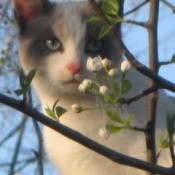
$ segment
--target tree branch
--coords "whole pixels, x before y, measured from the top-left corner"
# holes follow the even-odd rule
[[[44,124],[58,132],[71,139],[100,154],[108,158],[113,161],[118,163],[121,164],[134,167],[151,172],[160,174],[173,175],[175,172],[175,167],[169,168],[167,168],[150,163],[134,158],[122,154],[112,150],[84,136],[78,132],[61,124],[61,123],[56,122],[39,112],[35,109],[33,108],[29,105],[23,103],[19,100],[17,100],[2,94],[0,94],[0,103],[2,103],[15,109],[22,112],[23,113]]]
[[[122,102],[122,104],[126,104],[129,105],[133,102],[138,100],[144,96],[146,96],[158,90],[159,89],[161,89],[161,87],[156,85],[154,86],[153,86],[145,90],[138,94],[133,97],[126,99],[125,98]]]
[[[128,15],[136,11],[142,7],[143,6],[151,0],[145,0],[145,1],[141,3],[137,6],[133,8],[133,9],[125,13],[124,16]]]
[[[159,0],[151,0],[150,2],[150,6],[149,19],[147,23],[146,27],[148,31],[149,39],[149,57],[150,69],[156,74],[158,74],[159,67],[158,54],[158,46],[157,31],[159,8]],[[156,115],[157,103],[157,99],[158,95],[156,90],[152,94],[148,95],[148,107],[147,124],[146,133],[147,157],[147,161],[150,162],[156,163],[157,162],[156,151],[156,133],[155,135],[156,129]],[[151,88],[157,85],[157,81],[153,79],[151,79],[149,83]]]

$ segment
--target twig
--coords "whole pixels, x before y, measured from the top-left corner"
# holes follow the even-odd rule
[[[134,21],[130,20],[124,20],[121,22],[125,23],[132,24],[136,25],[140,27],[145,27],[145,23],[143,22]]]
[[[9,175],[14,175],[15,168],[16,162],[18,157],[21,144],[24,132],[25,126],[27,119],[25,116],[24,117],[21,123],[21,130],[17,141],[16,146],[14,150],[14,154],[12,160],[9,172]]]
[[[150,69],[156,74],[158,74],[159,67],[158,52],[158,42],[157,29],[158,23],[159,5],[159,1],[157,0],[158,1],[151,0],[150,2],[150,6],[149,19],[147,23],[147,27],[149,38],[149,55]],[[147,160],[148,162],[152,162],[156,164],[157,160],[156,153],[156,119],[157,99],[157,95],[158,97],[157,91],[154,91],[152,94],[148,95],[148,112],[147,119],[146,136],[147,156]],[[153,79],[151,79],[149,84],[150,84],[151,87],[153,87],[157,85],[157,81]],[[146,173],[149,175],[154,175],[154,173]]]
[[[21,128],[21,123],[13,129],[2,139],[0,143],[0,147],[11,137]]]
[[[16,164],[19,164],[17,165],[22,164],[26,164],[36,161],[36,160],[35,156],[34,158],[31,158],[17,161],[16,160]],[[8,162],[9,163],[0,163],[0,167],[6,167],[7,165],[7,167],[12,165],[12,164]]]
[[[173,63],[170,59],[170,61],[165,61],[159,62],[159,67],[161,66],[170,65],[168,64],[173,64],[174,62]]]
[[[122,101],[122,105],[123,104],[131,105],[129,104],[131,103],[138,100],[144,96],[150,95],[149,94],[154,92],[161,88],[161,87],[156,85],[156,86],[151,87],[141,92],[141,93],[134,96],[130,98],[126,99],[125,99]]]
[[[41,175],[44,175],[43,166],[43,141],[41,132],[38,124],[36,120],[33,119],[33,122],[36,133],[38,140],[38,153],[36,153],[36,155],[38,163],[38,167],[39,173],[37,174]]]
[[[175,173],[175,167],[167,168],[160,166],[141,160],[125,155],[122,154],[112,150],[84,136],[78,132],[60,123],[54,121],[48,117],[39,112],[30,106],[26,104],[27,105],[23,105],[20,100],[17,100],[2,94],[0,94],[0,103],[2,103],[15,109],[22,112],[23,113],[44,124],[56,131],[88,148],[108,158],[113,161],[118,163],[121,164],[134,167],[155,173],[167,175],[174,175]]]
[[[170,10],[171,8],[174,14],[175,12],[175,6],[174,6],[169,2],[165,0],[160,0],[160,1],[170,8]]]
[[[150,1],[151,0],[145,0],[145,1],[141,3],[137,6],[135,7],[131,10],[125,13],[124,16],[128,15],[136,11],[146,4],[146,3]]]

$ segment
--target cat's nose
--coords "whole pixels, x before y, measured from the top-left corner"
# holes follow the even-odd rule
[[[83,70],[83,65],[82,64],[78,64],[70,63],[66,65],[68,66],[67,67],[69,71],[70,71],[72,75],[75,75]]]

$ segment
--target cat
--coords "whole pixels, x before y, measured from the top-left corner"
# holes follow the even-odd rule
[[[19,27],[19,59],[22,66],[26,73],[35,68],[37,69],[33,82],[33,86],[39,96],[44,113],[47,106],[52,107],[55,101],[59,99],[59,105],[67,109],[74,103],[79,103],[84,106],[91,107],[99,104],[92,95],[83,94],[78,91],[78,86],[84,79],[88,78],[93,79],[93,75],[89,73],[86,67],[86,62],[88,57],[94,57],[99,55],[103,58],[108,58],[113,62],[113,66],[118,67],[121,61],[121,55],[119,47],[110,34],[98,41],[98,35],[101,28],[96,24],[88,23],[87,20],[95,15],[88,2],[66,2],[52,3],[46,0],[13,0],[17,22]],[[115,163],[100,155],[65,137],[49,128],[45,126],[43,131],[44,145],[50,158],[58,170],[63,175],[146,175],[145,171]],[[145,137],[143,133],[132,131],[124,131],[117,134],[110,135],[109,139],[103,140],[98,136],[99,128],[104,128],[108,119],[102,110],[87,111],[77,115],[69,110],[60,118],[60,122],[96,141],[119,152],[141,159],[146,160]],[[123,111],[123,116],[134,113],[136,117],[135,124],[140,127],[144,127],[146,122],[147,102],[147,97],[143,98],[133,103]],[[157,114],[159,117],[157,126],[161,129],[165,120],[166,111],[173,111],[173,102],[162,92],[160,92]],[[129,95],[133,96],[147,87],[148,80],[133,69],[128,73],[127,78],[131,80],[134,85],[132,90]],[[165,152],[160,159],[160,164],[170,166],[172,162],[167,158],[169,153]],[[167,109],[163,108],[168,104]]]

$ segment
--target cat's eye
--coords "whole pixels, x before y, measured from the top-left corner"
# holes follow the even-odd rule
[[[103,42],[97,39],[92,39],[90,40],[86,43],[85,50],[86,53],[93,54],[100,52],[103,46]]]
[[[57,51],[61,51],[62,50],[62,46],[61,42],[57,39],[47,39],[45,42],[45,44],[47,48],[48,49],[53,52]]]

